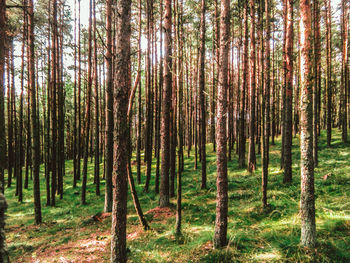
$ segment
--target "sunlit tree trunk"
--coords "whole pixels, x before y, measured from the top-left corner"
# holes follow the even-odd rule
[[[221,1],[220,24],[220,58],[219,62],[220,66],[219,70],[218,87],[217,112],[217,132],[216,136],[217,146],[217,179],[216,184],[217,188],[216,207],[216,215],[214,235],[214,246],[217,248],[221,248],[227,244],[227,226],[228,204],[228,191],[227,168],[227,136],[226,138],[227,102],[228,78],[227,76],[230,33],[230,1],[226,0]]]
[[[311,21],[311,14],[310,0],[300,0],[301,24],[300,23],[301,36],[301,117],[301,139],[300,143],[301,159],[301,198],[300,203],[301,225],[301,244],[306,247],[315,247],[316,243],[315,207],[314,186],[314,168],[312,154],[312,139],[313,135],[312,124],[312,93],[313,87],[312,78],[312,59],[311,32],[312,28]]]
[[[165,3],[164,26],[165,35],[164,44],[164,87],[162,97],[162,110],[161,133],[161,171],[160,194],[160,201],[159,203],[160,207],[165,207],[169,205],[169,179],[170,157],[170,109],[172,102],[171,96],[172,84],[172,39],[171,32],[172,26],[171,9],[171,0],[166,0]]]

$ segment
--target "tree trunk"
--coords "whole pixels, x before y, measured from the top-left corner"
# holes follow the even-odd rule
[[[106,41],[107,45],[106,54],[106,66],[107,70],[106,77],[106,101],[107,99],[106,108],[106,145],[105,149],[106,181],[104,212],[110,212],[112,209],[112,204],[113,202],[112,197],[113,189],[112,182],[113,160],[113,129],[114,124],[113,111],[113,69],[112,62],[113,64],[112,45],[112,0],[106,0]]]
[[[243,16],[244,22],[244,27],[243,60],[243,67],[242,86],[241,97],[240,102],[241,100],[241,105],[239,117],[239,158],[238,163],[239,161],[239,167],[242,168],[246,167],[245,158],[246,147],[245,120],[245,114],[246,102],[245,104],[246,96],[246,91],[248,87],[249,80],[248,57],[248,40],[249,42],[248,35],[248,4],[246,0],[244,3],[244,12]]]
[[[255,34],[255,0],[250,0],[250,8],[251,24],[250,37],[251,41],[250,60],[250,69],[251,73],[250,78],[250,107],[249,140],[249,144],[248,167],[248,171],[251,172],[256,169],[256,165],[255,142],[255,115],[256,93],[255,91],[256,87],[256,67]]]
[[[326,54],[327,72],[327,84],[326,82],[327,90],[327,123],[327,146],[330,147],[331,145],[332,113],[332,67],[331,62],[332,58],[331,33],[331,7],[330,0],[325,0],[325,6],[326,24],[326,50],[327,56]]]
[[[131,0],[120,0],[117,4],[117,19],[116,40],[117,44],[116,48],[115,65],[116,69],[114,87],[114,127],[118,128],[114,130],[114,146],[113,186],[113,200],[112,223],[111,262],[117,263],[123,263],[127,261],[126,238],[127,208],[127,182],[128,178],[127,171],[129,151],[129,134],[130,136],[127,114],[131,79],[130,64],[130,56],[131,18]]]
[[[313,135],[314,133],[313,140],[313,158],[315,168],[318,164],[318,140],[319,120],[319,116],[318,111],[320,102],[318,98],[319,98],[321,89],[321,46],[320,17],[320,13],[319,0],[314,0],[314,72],[315,76],[314,77],[313,100]]]
[[[286,0],[287,9],[286,24],[286,44],[285,48],[286,66],[286,82],[285,101],[284,136],[284,176],[283,183],[290,183],[292,180],[292,132],[293,104],[292,106],[293,100],[293,0]]]
[[[228,80],[227,76],[230,30],[230,1],[226,0],[221,1],[220,38],[220,58],[219,63],[221,66],[219,69],[219,79],[217,109],[217,133],[216,137],[217,145],[217,182],[216,215],[214,237],[214,246],[217,248],[221,248],[227,244],[227,226],[228,204],[228,191],[227,168],[227,147],[226,126],[227,104],[227,100]]]
[[[347,142],[347,102],[348,80],[348,18],[349,20],[348,13],[348,4],[346,0],[342,0],[342,27],[341,25],[342,31],[342,42],[341,40],[342,46],[342,63],[341,86],[341,118],[342,138],[342,142]],[[317,102],[317,93],[315,96],[314,103]],[[317,109],[317,105],[314,105],[314,109],[318,110]],[[313,136],[316,137],[318,136]]]
[[[160,207],[165,207],[169,205],[169,179],[170,157],[170,108],[172,104],[171,94],[172,88],[172,46],[171,27],[172,23],[171,12],[171,0],[165,0],[164,29],[165,33],[164,48],[165,53],[164,56],[164,87],[162,97],[162,111],[161,134],[161,151],[162,155],[161,160],[161,171],[160,194],[160,201],[159,203]]]
[[[312,138],[313,134],[312,123],[312,93],[313,87],[312,78],[312,59],[311,32],[312,28],[311,21],[311,14],[310,0],[300,0],[300,6],[301,18],[300,29],[302,33],[301,40],[301,121],[301,139],[300,143],[301,159],[301,198],[300,203],[301,225],[301,243],[303,246],[313,248],[316,244],[315,206],[314,187],[314,168],[312,154]]]
[[[87,174],[87,166],[89,150],[90,122],[90,114],[91,116],[90,110],[91,100],[92,78],[92,0],[90,0],[90,8],[89,21],[88,40],[89,44],[88,51],[88,70],[87,93],[86,97],[85,120],[85,141],[84,150],[83,173],[82,190],[81,194],[81,202],[84,206],[86,203],[86,196]]]
[[[32,133],[32,153],[33,175],[34,206],[35,214],[35,223],[39,225],[42,221],[41,212],[40,189],[40,180],[39,176],[40,170],[40,147],[39,124],[39,117],[37,114],[36,87],[35,86],[35,62],[34,39],[34,13],[33,0],[29,0],[28,13],[29,17],[28,22],[28,58],[29,80],[29,88],[31,95],[31,115],[32,127],[31,125]]]
[[[206,120],[205,85],[205,39],[206,29],[205,18],[206,4],[205,0],[201,0],[201,13],[200,36],[200,43],[199,52],[200,58],[199,81],[199,94],[201,114],[200,124],[201,130],[201,167],[202,173],[201,190],[206,188],[207,175],[206,177]]]
[[[264,106],[262,107],[264,112],[263,121],[263,148],[262,161],[263,165],[262,178],[262,198],[263,208],[267,208],[267,191],[268,177],[269,155],[269,147],[270,125],[270,23],[271,1],[269,0],[265,0],[266,24],[265,61],[264,70],[265,72],[264,77],[264,87],[263,102]]]
[[[5,50],[6,28],[6,0],[0,0],[0,152],[4,154],[0,154],[0,181],[4,183],[4,170],[6,166],[6,146],[5,125],[5,110],[4,106],[5,98],[4,72],[5,66]],[[1,188],[3,194],[5,187],[2,183]]]

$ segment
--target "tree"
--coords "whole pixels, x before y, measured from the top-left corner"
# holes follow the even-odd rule
[[[6,165],[6,146],[5,125],[5,112],[4,108],[5,92],[4,78],[5,60],[5,50],[6,28],[6,0],[0,0],[0,152],[2,153],[0,156],[0,181],[3,182],[4,172]],[[4,192],[5,185],[1,185],[1,191]]]
[[[330,0],[325,0],[325,5],[326,37],[326,49],[327,79],[326,85],[327,101],[327,147],[331,146],[332,120],[332,66],[331,62],[332,58],[332,44],[331,40],[332,36],[331,27],[331,7]]]
[[[201,113],[200,116],[201,146],[200,148],[201,152],[202,178],[201,185],[201,189],[206,189],[206,182],[207,178],[206,173],[206,114],[205,91],[205,26],[206,28],[205,21],[205,16],[206,4],[205,0],[201,0],[201,12],[200,35],[200,45],[199,49],[200,60],[199,65],[200,63],[199,76],[199,100]]]
[[[81,195],[81,202],[82,204],[86,204],[86,195],[87,173],[87,167],[89,147],[90,125],[90,121],[91,111],[90,107],[91,103],[92,79],[92,7],[92,0],[90,0],[89,28],[88,33],[88,72],[87,93],[85,113],[85,141],[84,150],[83,173],[82,190]]]
[[[241,107],[239,115],[239,158],[238,163],[239,161],[239,167],[242,168],[246,166],[245,160],[246,146],[245,124],[246,106],[246,92],[248,87],[249,79],[249,74],[248,51],[249,53],[248,46],[249,39],[248,30],[248,5],[247,1],[244,1],[244,9],[243,13],[244,25],[244,29],[243,52],[243,67],[242,86],[241,97],[240,101],[241,101],[240,105]]]
[[[227,77],[228,63],[229,41],[230,37],[230,1],[228,0],[221,1],[220,38],[220,57],[219,62],[220,66],[219,70],[217,102],[217,133],[216,137],[217,151],[216,155],[217,159],[217,179],[216,183],[217,187],[216,208],[216,215],[214,235],[214,246],[217,248],[221,248],[227,244],[227,225],[228,203],[228,191],[227,168],[227,144],[226,129],[227,101],[228,79]]]
[[[35,72],[35,62],[34,39],[34,13],[33,0],[29,0],[28,13],[29,17],[28,22],[28,56],[29,78],[29,87],[31,103],[31,119],[32,123],[31,127],[32,133],[32,153],[33,175],[34,206],[35,214],[35,223],[39,225],[42,221],[41,212],[40,189],[40,180],[39,176],[40,170],[40,145],[39,122],[39,117],[37,111],[36,89]]]
[[[301,118],[300,122],[301,128],[300,144],[301,156],[301,198],[300,204],[301,224],[301,245],[311,248],[316,246],[315,206],[314,187],[314,166],[312,152],[313,135],[312,122],[312,92],[313,88],[312,77],[312,52],[310,52],[311,48],[311,31],[312,27],[311,22],[311,14],[310,0],[300,0],[301,23],[300,25],[301,35],[301,99]]]
[[[112,212],[113,194],[112,182],[113,162],[113,129],[114,125],[113,112],[113,78],[112,39],[112,0],[106,0],[106,44],[107,44],[105,60],[106,60],[106,67],[107,71],[106,76],[106,97],[107,101],[106,106],[106,139],[105,158],[106,182],[105,199],[104,212]]]
[[[98,72],[97,43],[96,30],[97,32],[96,19],[96,2],[97,1],[93,0],[93,27],[94,49],[94,89],[95,103],[94,107],[95,113],[95,122],[94,155],[95,155],[94,162],[94,175],[96,186],[96,195],[100,195],[100,134],[99,107],[99,93]]]
[[[318,137],[320,125],[320,111],[319,109],[321,101],[320,102],[321,88],[321,43],[320,20],[320,13],[319,0],[315,0],[314,3],[314,20],[313,18],[314,26],[314,72],[315,76],[314,80],[313,99],[313,135],[314,133],[313,140],[313,152],[314,166],[316,167],[318,164]]]
[[[268,177],[269,155],[269,147],[270,125],[270,32],[270,23],[271,1],[269,0],[265,0],[266,24],[265,52],[265,57],[264,72],[265,70],[264,79],[264,85],[263,104],[262,109],[264,114],[263,119],[263,146],[262,161],[263,165],[262,178],[262,194],[263,192],[262,199],[263,207],[266,208],[267,206],[267,191]]]
[[[251,47],[250,52],[250,71],[251,71],[249,88],[250,86],[250,111],[249,134],[249,143],[248,166],[248,171],[251,172],[256,169],[256,165],[255,142],[255,135],[256,131],[255,124],[255,115],[256,93],[255,88],[256,82],[256,52],[255,47],[256,49],[255,42],[255,0],[250,0],[250,8],[251,24],[250,37],[251,41],[250,43]]]
[[[284,115],[285,113],[284,122],[284,166],[284,176],[283,183],[290,183],[292,180],[292,123],[293,113],[292,109],[293,95],[293,0],[287,0],[286,2],[287,8],[286,6],[287,13],[286,18],[286,44],[285,48],[286,66],[286,81],[285,98]]]
[[[349,21],[348,10],[348,2],[343,0],[342,0],[341,31],[342,39],[341,44],[342,42],[342,59],[341,82],[341,117],[342,139],[343,142],[347,142],[347,121],[348,115],[347,117],[348,86],[348,77],[349,79],[348,72],[348,25]]]
[[[116,39],[115,75],[114,88],[114,149],[113,184],[113,199],[112,222],[111,260],[111,262],[120,263],[127,261],[126,248],[127,199],[127,182],[128,178],[127,172],[129,145],[129,126],[127,117],[130,85],[131,82],[130,77],[130,55],[131,19],[131,0],[119,0],[117,6],[117,11],[119,15],[117,16]]]
[[[160,194],[160,199],[159,203],[160,207],[165,207],[169,205],[169,179],[170,157],[170,108],[172,104],[171,94],[172,88],[172,38],[171,34],[172,24],[171,11],[172,9],[171,4],[171,0],[165,0],[164,27],[165,36],[164,43],[164,87],[162,97],[162,109],[161,132],[161,171]]]

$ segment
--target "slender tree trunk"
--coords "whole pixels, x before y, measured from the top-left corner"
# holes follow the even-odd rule
[[[178,105],[177,111],[178,131],[178,160],[177,165],[178,163],[177,176],[177,200],[176,219],[175,228],[178,235],[181,233],[182,209],[182,169],[183,147],[183,127],[184,121],[183,108],[183,44],[184,40],[183,33],[183,0],[180,0],[180,3],[177,2],[178,16],[177,30],[178,36],[177,35],[178,45]]]
[[[77,111],[78,119],[78,124],[77,145],[77,180],[80,180],[81,168],[81,161],[80,163],[81,155],[81,105],[81,40],[80,36],[81,32],[80,15],[80,10],[81,6],[80,1],[82,0],[78,0],[78,51],[78,100],[78,113]]]
[[[245,158],[246,147],[245,120],[245,114],[246,102],[245,104],[246,96],[246,91],[248,87],[249,80],[248,57],[248,20],[248,4],[245,0],[244,5],[244,13],[243,17],[244,21],[244,33],[243,56],[243,72],[242,81],[241,102],[241,106],[239,118],[239,160],[238,160],[240,169],[246,167]]]
[[[265,54],[265,59],[264,72],[265,70],[264,79],[264,84],[263,105],[264,103],[263,110],[264,113],[263,120],[264,134],[263,139],[263,152],[262,161],[263,165],[262,178],[262,198],[263,208],[267,208],[267,189],[268,177],[269,155],[269,147],[270,125],[270,22],[271,0],[265,0],[266,24],[266,31]]]
[[[78,1],[74,0],[74,112],[73,133],[73,170],[74,168],[73,175],[73,188],[75,188],[77,183],[77,163],[78,165],[77,158],[77,38],[76,40],[77,30],[77,2]]]
[[[318,140],[319,120],[319,116],[318,112],[319,106],[320,101],[318,101],[319,95],[321,88],[321,53],[320,55],[321,50],[321,46],[320,17],[320,13],[319,0],[314,0],[314,71],[315,77],[314,77],[313,100],[313,135],[314,133],[313,140],[313,158],[315,168],[318,164]]]
[[[326,54],[327,72],[327,84],[326,82],[327,87],[326,91],[327,95],[327,146],[330,147],[331,145],[332,113],[332,66],[331,62],[332,58],[331,33],[331,1],[329,0],[325,0],[326,28],[326,50],[327,56]]]
[[[284,176],[283,183],[290,183],[292,180],[292,126],[293,110],[292,112],[293,104],[293,66],[293,0],[286,0],[287,9],[287,13],[286,20],[287,18],[286,35],[286,44],[285,48],[286,60],[286,83],[285,100],[285,104],[284,137]]]
[[[201,117],[200,123],[201,129],[201,165],[202,173],[201,190],[206,188],[207,175],[206,177],[206,120],[205,85],[205,41],[206,29],[205,18],[206,4],[205,0],[201,0],[201,13],[200,36],[200,49],[199,53],[200,57],[199,82],[199,91],[200,105],[201,113],[200,117]]]
[[[313,88],[312,77],[312,61],[311,32],[312,28],[311,21],[311,14],[310,0],[301,0],[300,2],[301,22],[300,27],[302,33],[301,42],[301,123],[301,140],[300,144],[301,156],[301,199],[300,203],[301,225],[301,243],[303,246],[313,248],[316,244],[315,206],[314,187],[314,168],[312,154],[312,138],[313,134],[312,125],[312,92]]]
[[[86,196],[87,174],[87,167],[89,147],[90,125],[90,110],[91,100],[92,78],[92,0],[90,0],[90,8],[88,38],[89,45],[88,50],[88,74],[86,102],[85,117],[85,140],[84,151],[83,174],[82,189],[81,196],[81,202],[84,206],[86,203]]]
[[[137,180],[138,184],[141,184],[141,146],[142,140],[141,136],[142,132],[141,130],[142,124],[141,125],[142,120],[141,115],[142,105],[141,97],[142,99],[142,97],[141,80],[138,86],[138,112],[137,117],[138,115],[137,126],[137,176]],[[138,74],[141,74],[141,37],[142,31],[141,33],[142,27],[141,21],[142,19],[142,9],[141,0],[138,0],[138,13],[139,11],[138,18],[138,30],[139,28],[138,37]]]
[[[227,244],[227,226],[228,204],[228,191],[227,168],[227,147],[226,126],[227,104],[227,99],[228,81],[227,77],[228,61],[230,30],[230,1],[226,0],[221,1],[220,38],[220,58],[219,63],[220,65],[218,82],[219,82],[218,90],[217,111],[217,133],[216,137],[217,143],[217,181],[216,216],[214,236],[214,246],[217,248],[221,248]]]
[[[5,59],[5,50],[6,28],[6,0],[1,0],[0,3],[0,152],[4,154],[0,154],[0,180],[2,184],[1,187],[1,192],[4,193],[5,186],[4,183],[4,170],[6,166],[6,147],[5,124],[5,87],[4,83]]]
[[[40,189],[40,180],[39,176],[40,168],[40,147],[39,124],[39,117],[37,114],[37,107],[38,105],[36,99],[35,74],[35,68],[34,35],[34,13],[33,0],[29,0],[28,13],[29,17],[28,22],[28,57],[29,79],[29,85],[31,96],[31,116],[32,124],[31,126],[33,138],[32,139],[32,149],[33,179],[34,202],[35,218],[35,223],[39,225],[42,221],[41,212]]]
[[[162,111],[161,134],[161,151],[162,155],[161,162],[161,171],[160,194],[160,201],[159,203],[160,207],[165,207],[169,205],[169,179],[170,157],[170,109],[172,102],[171,96],[172,84],[172,46],[171,27],[172,23],[171,12],[171,0],[165,0],[164,28],[165,34],[164,49],[165,53],[164,60],[164,87],[162,97]]]
[[[342,27],[341,25],[342,31],[342,63],[341,86],[341,117],[342,137],[342,141],[347,143],[347,102],[348,80],[348,21],[349,17],[348,16],[348,1],[342,0]],[[314,103],[317,102],[317,93],[315,95]],[[314,111],[318,107],[314,105]],[[314,138],[318,138],[315,135]]]
[[[94,38],[94,81],[95,109],[95,119],[94,152],[95,157],[94,160],[94,176],[96,184],[96,195],[99,196],[100,194],[100,137],[99,139],[100,132],[99,109],[99,95],[98,72],[98,67],[97,48],[96,29],[97,31],[96,22],[96,4],[95,0],[93,0],[93,22],[94,32],[93,30]]]
[[[250,0],[250,9],[251,23],[250,38],[251,42],[250,59],[250,69],[251,73],[250,78],[250,115],[249,138],[249,144],[248,167],[248,171],[251,172],[256,169],[256,165],[255,142],[255,116],[256,94],[255,88],[256,82],[256,67],[255,34],[255,0]]]
[[[113,111],[113,71],[112,38],[112,0],[106,0],[106,41],[107,45],[106,52],[106,66],[107,70],[106,77],[106,101],[107,99],[106,108],[106,145],[105,149],[106,181],[105,199],[104,210],[106,212],[112,212],[113,196],[112,197],[113,189],[112,183],[113,161],[113,128],[114,124]]]

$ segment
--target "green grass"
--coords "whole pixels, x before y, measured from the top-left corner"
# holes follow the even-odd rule
[[[350,262],[350,144],[342,144],[339,130],[333,130],[332,148],[326,148],[325,133],[321,135],[319,147],[319,167],[315,169],[316,215],[318,245],[316,250],[306,250],[299,246],[300,236],[299,202],[300,194],[300,175],[298,138],[293,139],[293,183],[289,185],[282,184],[283,172],[279,169],[281,141],[279,137],[276,141],[276,145],[270,147],[270,160],[268,194],[269,207],[265,212],[261,208],[261,157],[257,156],[258,170],[251,175],[243,169],[238,169],[237,156],[233,155],[233,161],[228,163],[229,193],[228,247],[221,250],[212,250],[212,242],[215,219],[216,177],[216,158],[211,145],[207,145],[208,182],[206,190],[200,190],[201,169],[194,170],[194,162],[193,151],[190,158],[185,157],[185,171],[183,175],[183,236],[177,237],[174,232],[175,216],[155,219],[149,214],[145,215],[150,221],[151,231],[142,232],[130,198],[128,204],[128,232],[132,237],[128,239],[129,256],[130,262]],[[104,198],[104,181],[101,182],[101,196],[96,197],[93,182],[93,164],[89,164],[89,176],[87,192],[87,206],[80,205],[80,183],[76,189],[72,189],[72,161],[67,161],[63,200],[57,199],[57,207],[45,207],[45,190],[44,177],[41,181],[42,209],[44,223],[40,226],[33,226],[32,184],[24,193],[24,203],[18,204],[14,187],[5,190],[9,205],[6,230],[10,255],[13,262],[25,262],[31,259],[42,259],[46,262],[59,261],[61,256],[79,263],[79,254],[90,254],[88,250],[74,251],[66,247],[74,246],[78,247],[87,240],[102,242],[102,250],[95,254],[95,262],[109,262],[110,219],[99,222],[91,221],[91,216],[103,210]],[[152,173],[151,190],[148,194],[143,192],[143,185],[136,185],[144,212],[156,207],[158,203],[158,196],[153,193],[154,185],[154,173]],[[327,174],[332,174],[326,181],[322,177]],[[50,257],[43,258],[46,250]],[[155,173],[155,160],[152,165]]]

